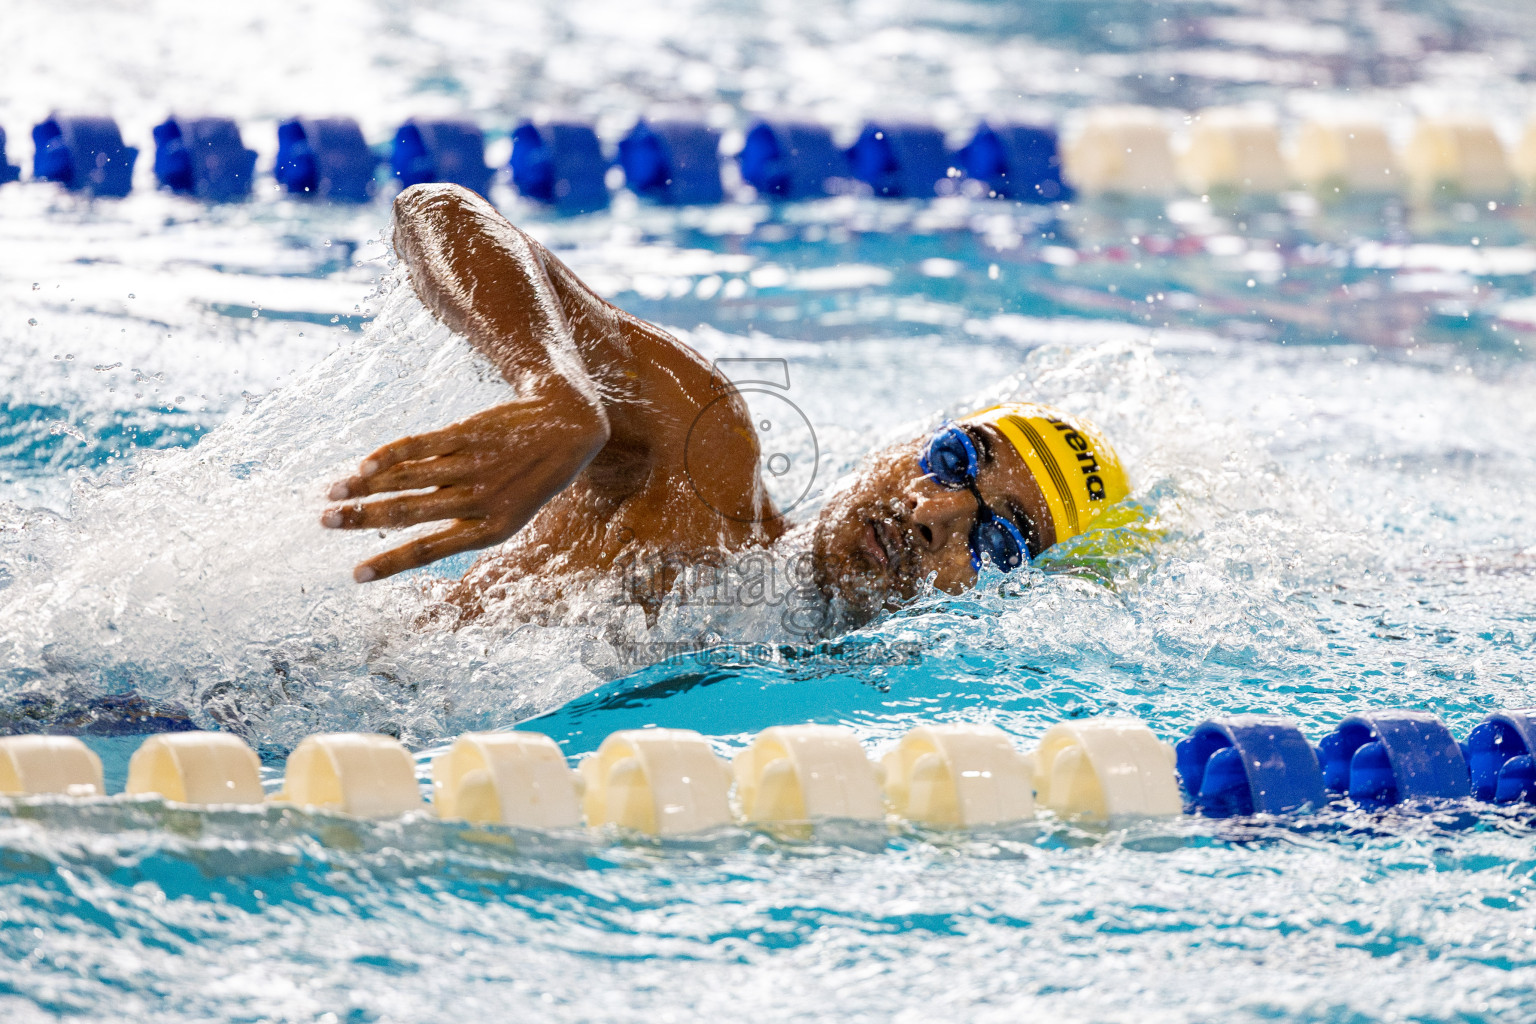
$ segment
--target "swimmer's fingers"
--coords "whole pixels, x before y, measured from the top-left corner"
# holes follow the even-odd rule
[[[496,540],[494,528],[483,520],[462,520],[444,530],[417,539],[374,557],[355,566],[353,574],[356,582],[364,583],[423,566],[458,553],[488,546]]]
[[[400,463],[367,476],[354,476],[333,485],[327,497],[334,501],[399,491],[448,486],[463,483],[479,464],[476,460],[462,455],[449,455]]]
[[[472,440],[475,433],[466,430],[463,424],[456,424],[451,426],[427,433],[400,438],[381,447],[365,458],[359,465],[359,477],[370,477],[401,463],[454,454],[464,448],[467,440]]]
[[[473,495],[462,488],[444,487],[427,494],[395,496],[365,503],[359,502],[333,506],[322,514],[321,525],[333,529],[362,529],[402,527],[440,520],[456,519],[474,513],[477,504]]]

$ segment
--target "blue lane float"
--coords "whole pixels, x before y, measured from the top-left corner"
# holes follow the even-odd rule
[[[969,177],[985,184],[994,196],[1039,204],[1067,201],[1073,199],[1073,190],[1061,179],[1061,161],[1056,131],[1049,127],[1018,124],[1001,124],[995,127],[983,122],[972,139],[957,155],[961,167]]]
[[[1536,803],[1536,747],[1536,708],[1493,712],[1473,729],[1463,747],[1468,764],[1473,795],[1480,800],[1501,803],[1526,802]]]
[[[870,124],[865,126],[858,139],[846,154],[852,175],[871,186],[876,195],[894,198],[933,198],[936,184],[950,176],[951,160],[941,131],[930,125],[908,123]]]
[[[399,127],[392,141],[390,163],[392,173],[404,187],[429,182],[442,182],[456,184],[483,195],[487,193],[494,170],[485,164],[483,133],[474,123],[466,120],[421,120],[412,118]]]
[[[667,205],[710,204],[722,202],[723,194],[719,165],[719,133],[700,122],[684,121],[648,121],[641,120],[619,144],[619,161],[628,187],[642,197]]]
[[[15,181],[19,178],[20,170],[18,166],[10,164],[6,155],[6,135],[4,129],[0,126],[0,185]]]
[[[1348,716],[1318,746],[1326,788],[1368,806],[1384,806],[1412,800],[1465,798],[1471,795],[1468,764],[1460,748],[1442,721],[1426,713],[1403,710],[1392,710]]]
[[[605,180],[607,168],[597,136],[590,125],[572,122],[552,122],[540,124],[525,121],[512,132],[511,174],[514,186],[521,195],[552,206],[564,213],[585,213],[605,208],[610,200]]]
[[[232,119],[213,117],[183,119],[172,116],[152,130],[156,146],[154,171],[161,185],[179,194],[189,195],[212,202],[226,202],[250,196],[257,153],[244,146],[238,126]]]
[[[356,121],[350,118],[296,118],[280,123],[278,130],[278,151],[274,175],[289,193],[333,202],[366,203],[373,195],[378,159],[368,146]]]
[[[836,146],[829,130],[821,125],[805,122],[763,120],[756,123],[748,131],[738,161],[743,179],[755,188],[760,196],[789,200],[815,198],[829,194],[829,185],[834,179],[849,177],[847,158]]]
[[[95,196],[120,198],[131,192],[133,168],[138,154],[137,148],[125,146],[116,122],[108,117],[77,117],[54,114],[31,130],[35,148],[33,177],[56,182],[69,190]]]
[[[1194,811],[1213,817],[1293,813],[1303,809],[1318,810],[1328,802],[1322,772],[1316,754],[1295,723],[1287,719],[1265,715],[1240,715],[1207,720],[1176,745],[1176,768]]]

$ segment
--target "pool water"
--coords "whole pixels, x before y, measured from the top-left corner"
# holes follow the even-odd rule
[[[80,733],[103,757],[113,791],[144,732],[192,726],[237,731],[259,750],[274,787],[287,751],[314,731],[385,730],[427,759],[461,731],[522,725],[551,734],[575,760],[615,729],[654,725],[699,729],[728,757],[762,727],[806,721],[849,724],[874,754],[923,721],[990,721],[1027,748],[1063,717],[1132,713],[1170,741],[1212,714],[1267,710],[1300,718],[1314,740],[1350,711],[1399,706],[1434,711],[1461,737],[1489,710],[1536,704],[1536,362],[1536,221],[1530,205],[1219,197],[1037,209],[960,196],[915,203],[855,197],[666,211],[619,196],[610,212],[561,220],[497,187],[492,197],[604,295],[733,366],[783,366],[803,430],[775,404],[804,519],[867,451],[998,397],[1041,399],[1090,416],[1116,441],[1163,538],[1150,550],[1089,567],[1060,557],[828,638],[794,629],[789,590],[736,591],[726,603],[671,601],[652,627],[618,581],[592,581],[533,621],[503,615],[453,632],[429,623],[444,584],[468,559],[366,588],[350,583],[350,566],[386,541],[319,530],[325,484],[382,441],[449,422],[505,397],[506,385],[418,304],[388,251],[388,203],[333,210],[262,193],[245,205],[208,208],[142,187],[125,201],[89,203],[28,183],[0,187],[0,730]],[[1296,821],[1053,822],[979,833],[827,825],[807,842],[738,829],[659,843],[613,834],[472,832],[424,818],[372,823],[288,809],[198,812],[142,801],[22,802],[0,808],[0,1015],[6,1020],[367,1021],[792,1019],[796,1020],[1527,1021],[1536,1015],[1536,863],[1530,807],[1334,813]],[[642,4],[229,6],[80,4],[65,12],[27,0],[1,25],[0,114],[14,141],[53,104],[114,108],[130,136],[192,99],[237,117],[258,149],[278,116],[317,105],[358,115],[372,139],[417,110],[461,111],[506,128],[526,109],[574,109],[610,128],[666,104],[690,103],[739,128],[753,111],[798,107],[846,128],[885,110],[920,110],[958,132],[983,114],[1133,99],[1185,107],[1258,99],[1293,113],[1341,101],[1389,112],[1471,101],[1498,118],[1531,109],[1529,15],[1518,6],[1397,4],[1352,24],[1377,56],[1355,64],[1328,48],[1340,23],[1327,5],[1295,5],[1274,44],[1236,44],[1253,4]]]

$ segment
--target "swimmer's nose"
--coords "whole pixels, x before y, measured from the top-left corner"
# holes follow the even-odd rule
[[[943,489],[926,476],[909,490],[909,502],[913,501],[911,517],[914,532],[921,546],[930,551],[939,551],[958,536],[963,541],[967,538],[976,512],[976,501],[968,491]]]

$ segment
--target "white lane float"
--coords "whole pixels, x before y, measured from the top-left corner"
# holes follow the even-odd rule
[[[458,737],[447,752],[432,759],[433,804],[438,815],[445,819],[461,819],[478,824],[497,824],[536,828],[569,828],[582,824],[581,777],[569,767],[557,744],[545,735],[531,732],[513,731],[472,733]]]
[[[170,801],[198,805],[237,804],[260,804],[264,799],[259,758],[243,740],[229,733],[195,731],[155,735],[144,741],[131,757],[125,792],[134,795],[157,794]]]
[[[1086,194],[1116,194],[1160,197],[1176,192],[1176,173],[1167,130],[1162,113],[1152,108],[1136,107],[1102,107],[1088,112],[1075,135],[1062,147],[1063,177]]]
[[[813,724],[767,729],[757,735],[749,747],[731,762],[742,816],[749,823],[794,823],[833,819],[872,821],[885,818],[878,769],[868,758],[854,733],[846,727]]]
[[[1322,785],[1363,807],[1411,798],[1464,799],[1536,805],[1536,769],[1532,769],[1536,708],[1492,712],[1459,747],[1440,720],[1420,712],[1380,711],[1353,715],[1314,749],[1291,719],[1250,715],[1218,717],[1201,724],[1183,741],[1185,763],[1139,719],[1115,715],[1061,723],[1048,728],[1033,755],[1021,754],[1004,731],[987,724],[933,724],[914,727],[874,765],[851,729],[815,724],[766,728],[728,766],[697,731],[653,728],[612,733],[573,773],[555,741],[537,732],[494,732],[463,735],[431,764],[435,812],[444,819],[535,828],[615,825],[657,836],[683,835],[735,823],[805,826],[831,819],[879,821],[888,814],[935,827],[983,827],[1028,820],[1041,808],[1061,817],[1103,821],[1179,815],[1185,807],[1180,778],[1195,813],[1218,817],[1319,811],[1329,800]],[[396,740],[384,735],[341,733],[309,736],[290,754],[279,801],[373,819],[398,816],[424,807],[412,755]],[[238,737],[192,732],[151,736],[130,759],[126,795],[154,793],[190,805],[259,805],[262,795],[257,757]],[[0,736],[0,796],[103,797],[102,765],[98,756],[76,737]],[[740,814],[731,813],[733,779]]]
[[[883,759],[887,796],[896,815],[912,821],[933,826],[968,827],[1005,824],[1033,818],[1035,811],[1031,760],[1016,749],[1002,730],[994,726],[975,724],[936,724],[916,727],[909,731]]]
[[[1511,155],[1511,169],[1528,196],[1536,189],[1536,119],[1532,119],[1526,127],[1522,139]]]
[[[1515,183],[1505,148],[1492,126],[1484,118],[1421,119],[1403,154],[1404,170],[1416,195],[1427,197],[1444,192],[1456,197],[1474,199],[1500,198],[1511,192]]]
[[[105,791],[101,759],[78,738],[40,735],[20,735],[0,738],[0,795],[23,796],[55,794],[79,797],[104,795]]]
[[[1039,802],[1060,816],[1097,820],[1180,815],[1184,807],[1176,775],[1174,747],[1159,740],[1142,721],[1130,717],[1107,716],[1060,723],[1047,730],[1034,754],[1035,791]]]
[[[672,836],[705,830],[733,822],[728,798],[732,772],[697,731],[675,729],[646,729],[618,731],[606,737],[596,752],[581,762],[580,771],[585,784],[583,803],[587,825],[595,827],[611,824],[658,836]]]
[[[1289,184],[1289,173],[1281,154],[1278,128],[1273,121],[1253,112],[1238,108],[1210,108],[1196,115],[1187,132],[1186,145],[1176,160],[1180,180],[1191,192],[1202,194],[1217,190],[1256,193],[1279,192]]]
[[[398,740],[385,735],[358,733],[330,733],[306,737],[287,760],[283,791],[273,799],[368,818],[394,817],[424,806],[415,777],[414,759]]]
[[[1398,159],[1385,130],[1381,125],[1363,121],[1312,120],[1300,126],[1291,160],[1291,172],[1295,179],[1319,192],[1344,191],[1367,193],[1388,193],[1402,190],[1404,182]]]

